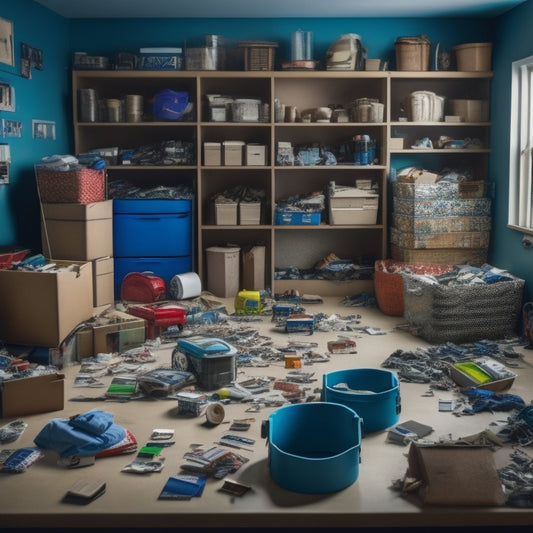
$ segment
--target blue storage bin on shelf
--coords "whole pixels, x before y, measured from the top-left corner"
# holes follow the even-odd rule
[[[336,492],[349,486],[357,480],[359,472],[361,435],[361,420],[353,410],[343,405],[325,402],[313,402],[283,406],[270,414],[268,421],[263,422],[262,437],[268,437],[269,452],[268,463],[271,477],[279,485],[288,490],[302,493],[319,494]]]
[[[275,217],[275,225],[319,225],[321,221],[321,212],[302,212],[283,210],[276,210]]]
[[[323,375],[323,385],[321,395],[321,401],[332,402],[344,405],[355,411],[362,419],[362,425],[363,433],[368,433],[384,429],[393,426],[398,422],[401,409],[401,401],[398,377],[393,372],[381,369],[365,368],[334,371]]]

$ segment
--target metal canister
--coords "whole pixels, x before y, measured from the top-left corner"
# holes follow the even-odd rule
[[[141,122],[143,115],[143,96],[135,94],[130,94],[125,96],[126,110],[126,122]]]
[[[88,88],[86,89],[78,89],[78,120],[81,122],[97,122],[98,106],[97,97],[95,89]]]

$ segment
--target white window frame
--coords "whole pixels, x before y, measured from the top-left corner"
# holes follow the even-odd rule
[[[509,198],[508,227],[529,235],[533,235],[533,204],[532,200],[533,154],[533,55],[512,63],[511,114],[509,172]]]

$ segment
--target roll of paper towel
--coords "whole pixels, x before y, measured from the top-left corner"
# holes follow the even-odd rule
[[[194,272],[186,272],[188,273],[177,274],[172,277],[170,281],[169,291],[174,299],[179,300],[197,297],[201,295],[201,281],[198,275]]]

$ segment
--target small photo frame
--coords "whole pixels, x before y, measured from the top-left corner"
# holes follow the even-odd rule
[[[13,24],[12,22],[2,18],[0,18],[0,63],[4,63],[11,66],[14,66],[14,58],[13,35]]]

